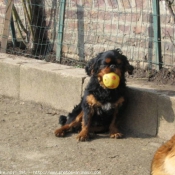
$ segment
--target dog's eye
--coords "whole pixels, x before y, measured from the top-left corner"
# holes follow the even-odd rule
[[[112,64],[109,66],[111,69],[120,68],[122,67],[122,64]]]
[[[116,68],[116,65],[112,64],[110,66],[111,70],[112,69]]]
[[[120,63],[116,64],[117,69],[118,68],[121,68],[122,67],[122,63]]]

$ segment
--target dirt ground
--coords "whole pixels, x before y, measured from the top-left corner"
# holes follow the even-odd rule
[[[150,172],[150,166],[153,155],[156,150],[164,141],[158,138],[144,137],[135,137],[128,133],[124,139],[110,139],[107,133],[95,135],[91,141],[85,142],[77,142],[75,138],[76,134],[69,135],[68,137],[62,138],[58,138],[54,136],[53,132],[58,126],[58,118],[60,114],[66,114],[66,112],[57,110],[40,104],[36,104],[31,102],[25,102],[10,98],[0,96],[0,126],[1,130],[0,135],[0,174],[13,174],[17,175],[24,174],[28,175],[39,174],[92,174],[115,175],[148,175]]]

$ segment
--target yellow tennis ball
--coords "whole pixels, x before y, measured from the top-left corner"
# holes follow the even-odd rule
[[[118,87],[120,80],[119,76],[116,74],[112,72],[111,73],[105,74],[103,77],[103,82],[106,87],[110,89],[114,89]]]

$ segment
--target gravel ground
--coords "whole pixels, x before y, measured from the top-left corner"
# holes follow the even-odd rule
[[[17,175],[24,174],[28,175],[39,174],[87,174],[120,175],[150,175],[150,164],[155,151],[164,141],[158,138],[140,137],[135,137],[128,134],[125,138],[116,140],[109,138],[107,133],[95,135],[91,141],[87,142],[77,142],[75,138],[76,134],[69,135],[68,137],[62,138],[58,138],[54,136],[53,131],[58,127],[58,118],[60,114],[66,114],[65,112],[53,109],[43,105],[29,102],[25,102],[10,98],[0,96],[0,126],[1,130],[0,135],[0,174],[13,174]]]

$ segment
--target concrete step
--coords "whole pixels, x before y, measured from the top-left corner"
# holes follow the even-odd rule
[[[75,105],[80,101],[84,89],[89,79],[86,75],[83,69],[63,65],[51,63],[34,59],[4,54],[0,53],[0,94],[11,97],[18,98],[22,100],[31,101],[48,105],[54,108],[63,110],[70,112]],[[129,98],[129,104],[125,113],[125,127],[131,132],[138,134],[144,134],[154,136],[158,136],[162,138],[169,139],[175,132],[175,90],[153,85],[143,82],[137,82],[134,80],[129,80],[127,94]]]
[[[165,90],[160,90],[159,87],[152,87],[148,85],[146,86],[141,86],[141,84],[136,84],[128,83],[129,85],[128,92],[129,100],[129,104],[127,108],[126,115],[126,121],[127,127],[134,131],[139,133],[143,133],[158,136],[165,139],[170,139],[171,137],[175,132],[175,91]]]

